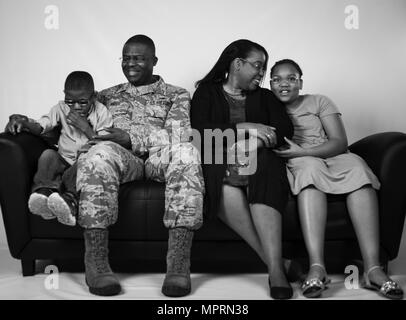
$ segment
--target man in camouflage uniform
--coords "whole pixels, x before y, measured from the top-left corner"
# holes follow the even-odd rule
[[[161,291],[168,296],[184,296],[191,292],[190,267],[190,254],[193,232],[202,225],[202,213],[204,186],[199,153],[188,140],[190,129],[189,109],[190,105],[190,96],[186,90],[167,84],[158,76],[153,75],[153,68],[157,62],[154,43],[151,39],[143,35],[136,35],[128,40],[123,47],[122,70],[129,82],[101,91],[98,98],[112,112],[114,125],[108,135],[94,137],[100,141],[79,157],[77,172],[77,188],[80,193],[78,223],[84,228],[86,281],[92,293],[100,295],[114,295],[122,291],[119,281],[110,268],[108,258],[108,227],[115,223],[118,217],[118,193],[120,184],[133,180],[146,178],[166,182],[164,224],[169,230],[167,261],[167,273]]]

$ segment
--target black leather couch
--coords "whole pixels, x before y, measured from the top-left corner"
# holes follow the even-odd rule
[[[78,261],[79,268],[83,268],[83,257],[84,249],[81,228],[61,225],[55,220],[44,220],[29,213],[27,205],[31,183],[39,155],[49,145],[40,138],[26,133],[14,136],[2,132],[0,136],[0,200],[10,254],[15,258],[21,260],[23,276],[28,276],[36,273],[35,262],[50,259],[57,262],[61,268],[70,261]],[[141,270],[164,272],[168,233],[162,222],[164,207],[164,185],[156,182],[134,181],[123,185],[120,189],[118,222],[110,230],[110,256],[113,268],[117,271],[135,272]],[[406,207],[406,134],[395,132],[389,132],[371,135],[351,145],[349,149],[364,158],[383,184],[379,196],[381,244],[380,249],[382,265],[397,257],[401,240]],[[230,229],[218,220],[210,220],[196,233],[192,250],[192,272],[266,272],[266,267],[252,250]],[[348,214],[343,196],[329,196],[327,229],[326,234],[326,258],[328,266],[342,272],[346,264],[361,260],[360,252]],[[307,256],[302,237],[297,211],[295,198],[291,196],[283,222],[283,253],[286,258],[306,260]]]

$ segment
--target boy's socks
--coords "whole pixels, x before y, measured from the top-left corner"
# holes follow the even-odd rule
[[[78,210],[78,202],[76,198],[72,193],[66,192],[61,194],[57,192],[53,192],[48,199],[47,205],[52,212],[57,218],[60,223],[67,225],[72,226],[76,225],[76,218]]]
[[[31,194],[28,201],[28,206],[31,213],[41,216],[43,219],[48,220],[53,219],[56,217],[55,216],[49,208],[48,205],[48,198],[54,191],[53,189],[47,188],[40,188]]]

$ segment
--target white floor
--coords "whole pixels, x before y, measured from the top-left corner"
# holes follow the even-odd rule
[[[90,299],[104,299],[92,295],[88,292],[83,273],[60,273],[57,280],[55,274],[41,273],[31,277],[23,277],[21,273],[20,262],[10,256],[7,247],[3,246],[0,249],[0,299],[6,300],[11,299],[25,300],[30,299],[77,299],[81,300]],[[201,274],[192,274],[192,294],[182,299],[189,300],[270,300],[269,291],[266,274],[235,274],[231,275]],[[134,299],[159,300],[168,298],[162,295],[160,291],[164,275],[160,274],[118,274],[124,291],[121,295],[108,299]],[[331,275],[332,281],[328,290],[323,293],[323,299],[339,299],[348,300],[359,299],[364,300],[383,299],[374,292],[364,289],[346,289],[344,282],[344,275]],[[402,287],[406,292],[406,274],[401,275],[397,274],[392,276]],[[294,299],[306,299],[300,294],[299,283],[293,283],[294,291]]]
[[[22,277],[20,261],[11,257],[7,245],[3,223],[0,218],[0,299],[102,299],[89,293],[85,282],[83,273],[61,273],[57,282],[50,274],[41,273],[31,277]],[[270,299],[266,274],[234,274],[230,275],[220,274],[192,274],[192,294],[182,299],[189,300],[266,300]],[[161,286],[165,274],[118,274],[124,290],[123,294],[109,299],[143,299],[152,300],[169,299],[161,294]],[[345,275],[330,275],[332,282],[323,294],[324,299],[341,299],[345,300],[358,299],[383,299],[374,292],[364,289],[347,289],[344,284]],[[399,283],[406,293],[406,223],[405,225],[398,257],[389,264],[389,272],[392,278]],[[298,283],[293,283],[294,291],[294,299],[307,299],[301,295]],[[46,289],[57,285],[59,289]]]

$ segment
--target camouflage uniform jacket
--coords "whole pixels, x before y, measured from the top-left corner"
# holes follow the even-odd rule
[[[190,96],[187,90],[165,83],[161,77],[157,76],[157,81],[151,84],[137,87],[129,83],[120,84],[102,91],[98,94],[98,100],[107,106],[113,117],[113,126],[121,129],[127,132],[130,136],[132,146],[132,150],[135,155],[142,155],[148,152],[150,153],[155,152],[165,146],[179,142],[190,141],[182,138],[185,132],[189,132],[190,128]]]

